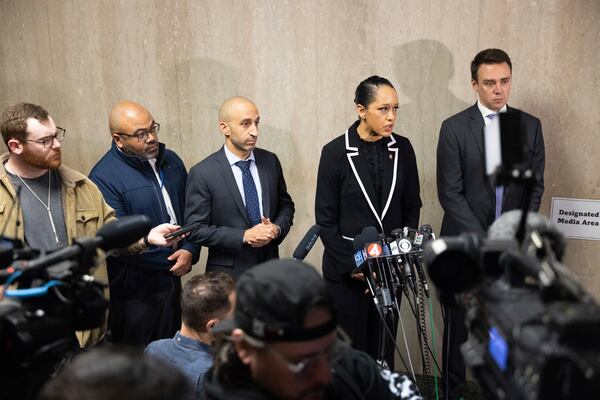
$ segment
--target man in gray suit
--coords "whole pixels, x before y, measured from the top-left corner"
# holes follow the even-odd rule
[[[219,110],[219,127],[225,137],[225,146],[194,166],[190,171],[187,185],[185,223],[198,225],[187,240],[209,248],[206,271],[222,271],[236,277],[249,268],[261,262],[278,257],[278,247],[291,228],[294,212],[294,203],[288,193],[280,162],[275,154],[256,147],[259,130],[260,115],[256,106],[246,98],[237,96],[224,101]]]
[[[508,54],[499,49],[486,49],[477,54],[471,64],[472,86],[478,97],[477,103],[463,111],[449,118],[442,123],[437,151],[437,174],[438,196],[444,211],[441,236],[453,236],[465,232],[473,232],[484,235],[491,224],[502,212],[522,208],[527,200],[522,186],[515,184],[497,188],[493,187],[485,172],[484,145],[484,127],[497,117],[497,113],[508,111],[519,113],[526,157],[523,167],[531,169],[536,179],[531,200],[528,206],[531,211],[538,211],[544,189],[544,144],[540,120],[532,115],[507,106],[512,81],[512,64]],[[446,307],[443,349],[443,362],[445,390],[444,397],[454,399],[464,395],[465,367],[459,347],[468,337],[464,322],[464,312],[458,308]]]

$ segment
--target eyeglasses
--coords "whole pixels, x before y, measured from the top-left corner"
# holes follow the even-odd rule
[[[57,130],[55,134],[44,138],[42,139],[35,140],[31,140],[27,139],[26,141],[31,142],[42,144],[44,148],[51,148],[53,144],[55,139],[59,142],[59,143],[63,141],[64,138],[66,133],[66,129],[57,126]]]
[[[319,353],[301,360],[295,363],[290,361],[272,346],[266,345],[264,348],[286,365],[288,369],[292,374],[299,375],[306,373],[311,370],[324,358],[329,366],[332,367],[338,362],[350,345],[350,339],[342,330],[338,330],[338,337],[335,342]]]
[[[160,128],[160,124],[155,122],[154,122],[152,126],[148,129],[147,130],[141,129],[138,130],[132,134],[119,133],[115,133],[122,136],[132,137],[135,137],[140,142],[146,141],[150,134],[158,135]]]

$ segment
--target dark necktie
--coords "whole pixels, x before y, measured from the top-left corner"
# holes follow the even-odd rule
[[[245,200],[245,205],[248,217],[250,220],[253,227],[261,222],[261,218],[258,194],[254,180],[250,171],[250,167],[252,160],[245,161],[239,161],[234,164],[242,170],[242,176]]]
[[[502,213],[502,204],[504,192],[504,186],[497,186],[495,189],[496,206],[495,209],[495,219],[498,219],[499,217]],[[497,118],[497,113],[493,113],[495,114],[490,114],[486,117],[492,122],[490,123],[494,123],[495,118]]]

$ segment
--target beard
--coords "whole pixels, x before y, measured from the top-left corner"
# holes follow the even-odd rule
[[[122,151],[127,154],[135,156],[143,160],[149,160],[157,157],[159,150],[158,142],[149,146],[141,151],[137,149],[125,142],[122,148]]]
[[[27,151],[24,151],[20,156],[22,160],[31,165],[43,169],[58,169],[61,164],[61,150],[60,149],[56,150],[53,150],[49,155],[45,157],[34,154]]]

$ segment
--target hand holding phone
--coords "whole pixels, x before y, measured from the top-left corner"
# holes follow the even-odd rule
[[[193,223],[171,232],[164,235],[164,238],[169,239],[171,238],[180,236],[192,231],[196,228],[198,224],[197,223]]]

